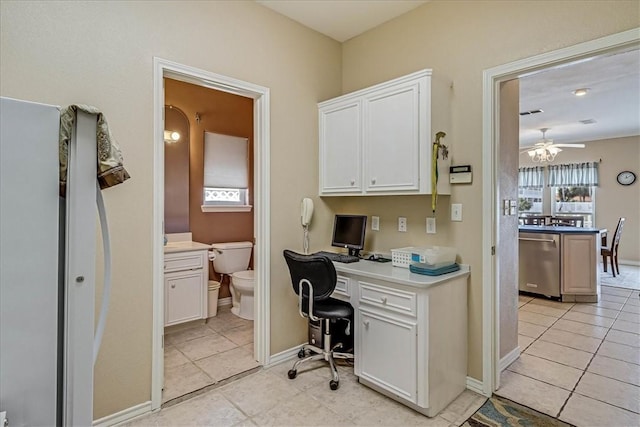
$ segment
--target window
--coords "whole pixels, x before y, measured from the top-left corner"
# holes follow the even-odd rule
[[[205,132],[204,143],[204,170],[203,203],[202,208],[203,212],[230,211],[248,211],[252,208],[248,203],[249,189],[248,191],[249,174],[248,138],[244,138]]]
[[[543,197],[544,175],[544,167],[526,167],[519,169],[518,184],[518,188],[519,210],[520,214],[542,214],[543,210]]]
[[[557,187],[551,187],[552,215],[557,217],[566,216],[582,216],[584,219],[584,227],[593,227],[595,223],[595,186],[559,186]]]

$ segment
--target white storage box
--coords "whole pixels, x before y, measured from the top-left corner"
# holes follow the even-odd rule
[[[391,249],[392,257],[392,265],[398,267],[409,268],[409,266],[412,262],[419,263],[430,264],[438,266],[447,265],[454,263],[457,255],[456,249],[452,247],[436,246],[431,247],[408,247],[396,249]]]

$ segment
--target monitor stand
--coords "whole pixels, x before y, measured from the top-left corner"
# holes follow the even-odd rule
[[[349,248],[348,251],[349,255],[352,256],[359,257],[359,253],[360,251],[359,249],[355,249]]]

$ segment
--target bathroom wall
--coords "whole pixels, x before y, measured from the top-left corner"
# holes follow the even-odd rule
[[[165,103],[176,106],[186,113],[190,124],[189,185],[188,194],[190,230],[194,241],[205,243],[240,241],[253,241],[254,236],[253,221],[254,212],[201,212],[204,169],[204,132],[211,132],[248,138],[249,142],[250,171],[249,188],[249,204],[253,205],[253,99],[166,78],[165,83]],[[218,297],[223,298],[230,296],[228,285],[229,277],[225,277]],[[210,279],[219,280],[219,276],[210,268]],[[197,112],[200,118],[199,123],[195,118]]]

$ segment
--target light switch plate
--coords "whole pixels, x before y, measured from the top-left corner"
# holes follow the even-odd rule
[[[451,221],[462,221],[462,204],[451,204]]]

